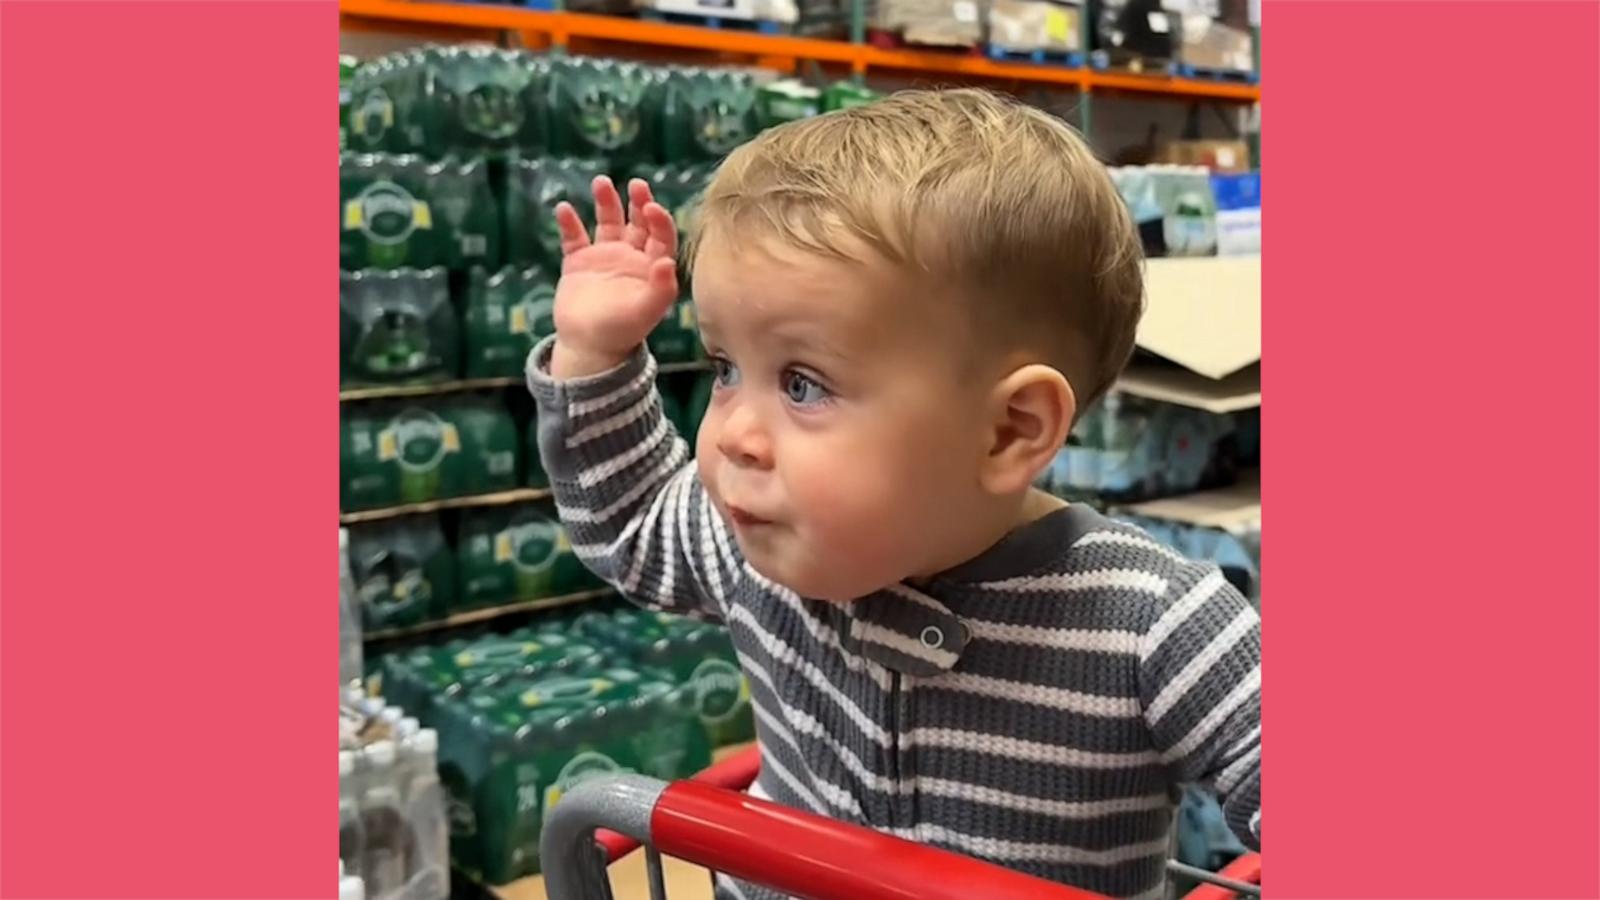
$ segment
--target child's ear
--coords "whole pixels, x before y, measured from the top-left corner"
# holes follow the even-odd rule
[[[1016,369],[998,383],[991,395],[990,444],[979,479],[987,491],[999,495],[1017,494],[1029,488],[1038,474],[1048,466],[1065,443],[1076,411],[1076,397],[1066,378],[1055,368],[1039,364],[1029,364]]]

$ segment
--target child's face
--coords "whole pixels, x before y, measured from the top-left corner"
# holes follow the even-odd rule
[[[744,241],[738,251],[707,234],[694,266],[694,292],[702,338],[716,368],[717,388],[698,435],[697,460],[703,485],[735,535],[743,554],[759,573],[808,597],[845,602],[910,577],[930,575],[963,561],[988,545],[974,535],[992,526],[994,499],[983,492],[976,477],[985,449],[984,386],[958,376],[962,320],[948,298],[919,297],[887,264],[849,264]]]

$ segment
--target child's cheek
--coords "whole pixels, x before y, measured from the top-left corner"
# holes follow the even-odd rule
[[[716,481],[716,465],[721,456],[716,446],[721,417],[709,410],[697,433],[693,438],[695,449],[695,462],[702,486],[706,489],[714,501],[719,498]]]
[[[875,537],[876,525],[886,519],[887,479],[875,472],[869,458],[842,464],[837,461],[852,458],[845,455],[832,457],[834,462],[808,460],[786,472],[785,485],[793,504],[800,508],[802,521],[814,532],[814,536],[835,551],[849,553],[854,549],[866,549]]]

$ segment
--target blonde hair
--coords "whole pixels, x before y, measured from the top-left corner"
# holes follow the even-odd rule
[[[1132,353],[1135,328],[1143,309],[1142,252],[1136,229],[1106,170],[1074,130],[1050,114],[984,90],[901,91],[877,102],[772,128],[733,152],[717,170],[687,230],[685,252],[688,266],[705,232],[773,237],[794,248],[843,260],[858,258],[863,244],[889,261],[973,298],[974,326],[1002,338],[1007,348],[1036,353],[1063,371],[1084,410],[1110,387]]]

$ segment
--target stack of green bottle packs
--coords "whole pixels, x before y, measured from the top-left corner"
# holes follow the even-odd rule
[[[458,565],[460,576],[460,609],[502,605],[514,601],[564,595],[600,587],[602,583],[580,563],[572,550],[567,534],[551,510],[536,503],[462,511],[458,535]]]
[[[496,271],[474,268],[469,277],[462,325],[465,338],[465,374],[467,378],[514,377],[521,374],[529,351],[542,338],[554,333],[553,313],[555,280],[547,269],[537,265],[526,266],[508,265]]]
[[[545,156],[604,160],[608,173],[622,178],[634,165],[718,160],[768,126],[877,99],[874,92],[843,81],[820,89],[789,80],[761,85],[753,72],[736,68],[660,66],[594,57],[548,56],[481,45],[412,48],[382,56],[352,68],[341,59],[341,119],[345,148],[359,154],[413,155],[430,161],[450,156],[496,160]]]
[[[668,673],[676,683],[687,683],[694,687],[694,710],[713,746],[744,742],[755,738],[747,688],[725,628],[719,625],[679,616],[625,607],[607,612],[589,611],[577,615],[571,622],[571,630],[637,668]]]
[[[441,266],[428,269],[401,268],[390,270],[373,269],[341,273],[340,288],[341,384],[395,384],[443,380],[457,376],[460,369],[459,320],[450,302],[446,271]]]
[[[414,516],[350,527],[350,557],[364,634],[409,626],[447,616],[454,604],[457,587],[456,563],[436,516]]]
[[[511,414],[495,398],[464,396],[349,404],[341,408],[341,508],[347,512],[509,490],[521,484],[522,437]]]
[[[384,657],[379,668],[383,694],[440,732],[440,773],[450,792],[452,852],[456,866],[488,884],[501,884],[539,871],[538,842],[545,819],[564,794],[589,777],[631,771],[669,780],[687,777],[709,765],[714,746],[753,738],[748,692],[725,632],[718,626],[627,610],[556,619],[503,634],[409,650]]]
[[[573,594],[604,586],[576,557],[563,528],[546,502],[532,502],[451,512],[455,541],[449,541],[442,514],[420,514],[351,525],[351,563],[364,631],[383,631],[441,619],[460,612]]]
[[[573,203],[585,223],[594,225],[591,183],[597,175],[648,180],[657,198],[684,224],[721,158],[768,126],[871,100],[876,94],[845,83],[817,89],[792,80],[761,86],[752,72],[728,68],[661,67],[597,58],[541,56],[527,51],[470,46],[410,48],[361,63],[341,57],[341,386],[360,387],[519,376],[529,347],[551,330],[549,307],[562,256],[552,209],[562,201]],[[652,336],[651,345],[662,362],[693,361],[699,352],[687,301]]]

